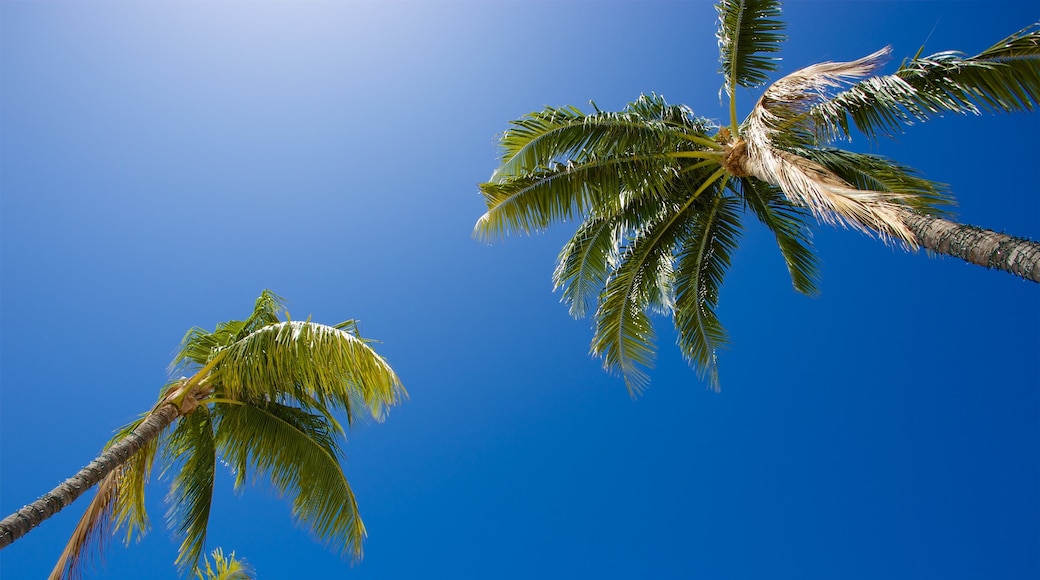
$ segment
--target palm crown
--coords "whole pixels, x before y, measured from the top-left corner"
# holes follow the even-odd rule
[[[333,548],[360,558],[365,531],[356,501],[341,467],[343,426],[336,415],[345,414],[348,424],[361,414],[378,420],[406,394],[390,366],[359,336],[353,320],[331,327],[307,321],[280,321],[281,299],[265,290],[248,319],[224,322],[211,332],[196,328],[187,333],[173,367],[194,372],[189,378],[181,378],[164,387],[156,408],[118,432],[109,445],[124,441],[164,410],[175,409],[166,425],[177,421],[172,430],[148,441],[100,482],[98,491],[51,576],[73,576],[79,571],[93,543],[101,544],[106,532],[125,527],[127,540],[148,531],[144,497],[145,484],[157,458],[172,475],[168,522],[183,539],[176,562],[183,571],[196,570],[203,553],[218,460],[233,469],[236,488],[255,476],[265,475],[277,491],[291,499],[293,517]]]
[[[853,127],[871,137],[895,133],[904,125],[940,112],[1016,111],[1033,109],[1040,95],[1040,30],[1035,24],[971,58],[952,51],[908,60],[892,75],[872,76],[889,54],[889,48],[848,63],[822,63],[794,72],[769,86],[744,122],[737,122],[736,88],[759,88],[778,67],[777,53],[784,38],[779,5],[775,0],[726,0],[718,3],[720,67],[730,104],[728,124],[721,126],[657,95],[644,95],[618,113],[550,107],[515,120],[501,138],[501,165],[480,188],[488,209],[475,226],[475,235],[485,239],[543,230],[556,222],[578,220],[577,231],[559,254],[553,281],[576,318],[594,310],[595,326],[591,350],[609,370],[619,370],[632,394],[645,387],[654,349],[653,312],[671,316],[678,332],[678,344],[685,357],[718,388],[716,352],[727,340],[716,314],[720,289],[746,213],[752,214],[773,233],[797,290],[810,295],[817,291],[818,268],[808,232],[813,221],[842,225],[907,245],[944,251],[924,227],[950,224],[941,218],[949,201],[942,185],[922,178],[910,168],[880,157],[827,147],[830,141],[847,136]],[[1040,281],[1040,245],[1022,239],[1030,261],[1025,267],[1020,252],[1006,267],[995,250],[986,263]]]

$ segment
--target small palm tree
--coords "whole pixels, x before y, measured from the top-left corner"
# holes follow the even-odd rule
[[[225,557],[219,547],[211,553],[214,561],[212,568],[208,559],[203,559],[204,569],[200,566],[195,569],[195,575],[198,580],[252,580],[253,577],[249,568],[244,562],[236,559],[233,551],[229,556]]]
[[[1030,111],[1040,101],[1040,24],[1024,29],[971,58],[952,51],[910,59],[891,75],[871,76],[889,55],[889,48],[852,62],[817,64],[790,74],[769,86],[743,123],[737,120],[736,89],[760,87],[778,67],[777,51],[784,38],[777,0],[724,0],[718,4],[720,60],[729,107],[729,122],[721,126],[657,95],[643,96],[620,112],[585,113],[574,107],[548,108],[516,120],[501,137],[502,161],[488,182],[480,185],[488,210],[476,224],[475,235],[485,239],[542,230],[557,222],[578,220],[578,229],[559,255],[553,281],[576,318],[595,310],[595,327],[591,350],[609,370],[619,370],[632,394],[644,387],[654,351],[650,313],[671,315],[682,352],[717,389],[716,350],[726,342],[726,334],[715,315],[720,289],[746,213],[750,213],[773,232],[798,292],[817,293],[818,270],[809,235],[812,220],[854,228],[912,248],[922,247],[1040,282],[1040,243],[954,223],[943,216],[950,200],[941,185],[922,178],[910,168],[875,155],[855,153],[827,146],[855,128],[872,138],[895,133],[905,125],[943,112]]]
[[[172,474],[169,522],[183,538],[176,563],[185,572],[194,569],[203,553],[217,463],[230,465],[240,487],[250,473],[265,474],[279,491],[293,500],[293,516],[334,548],[360,558],[365,531],[354,496],[340,464],[343,427],[335,413],[345,412],[348,425],[360,412],[380,421],[389,407],[399,403],[406,394],[393,370],[358,334],[353,320],[331,327],[307,321],[279,321],[282,299],[264,290],[249,318],[222,323],[211,333],[195,327],[187,333],[173,367],[194,372],[165,386],[155,407],[119,431],[99,457],[49,493],[0,522],[0,547],[6,546],[73,501],[96,483],[100,486],[51,575],[52,579],[74,575],[109,533],[125,527],[127,540],[141,535],[149,529],[143,493],[160,448],[162,462]]]

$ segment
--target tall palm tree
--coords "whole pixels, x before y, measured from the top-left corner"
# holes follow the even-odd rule
[[[891,75],[871,76],[890,54],[887,48],[853,62],[817,64],[795,72],[769,85],[743,123],[737,120],[736,89],[761,87],[778,67],[783,25],[777,0],[724,0],[718,4],[720,60],[729,107],[728,123],[717,124],[656,95],[644,95],[619,112],[550,107],[515,120],[501,136],[502,161],[489,181],[480,185],[488,210],[477,222],[475,236],[485,239],[542,230],[557,222],[578,220],[577,231],[560,253],[553,281],[576,318],[596,311],[592,351],[608,370],[620,371],[633,395],[645,385],[654,350],[650,313],[672,316],[683,355],[717,388],[716,352],[727,337],[715,314],[719,292],[746,213],[750,213],[773,232],[798,292],[817,293],[817,261],[808,236],[813,220],[853,228],[911,248],[922,247],[1040,282],[1040,243],[951,222],[943,211],[950,201],[943,186],[920,177],[913,169],[881,157],[829,147],[855,128],[872,138],[897,132],[905,125],[941,112],[1029,111],[1040,101],[1040,25],[1032,25],[971,58],[951,51],[910,59]]]
[[[157,457],[172,474],[169,523],[183,539],[176,562],[184,573],[196,568],[204,548],[217,462],[229,464],[240,487],[251,473],[267,476],[278,491],[292,499],[292,515],[333,548],[360,558],[365,531],[354,496],[341,467],[343,426],[335,414],[345,412],[348,425],[360,412],[381,421],[388,409],[407,396],[393,370],[358,334],[354,320],[331,327],[307,321],[278,320],[282,299],[264,290],[248,319],[223,322],[211,333],[195,327],[186,334],[172,367],[193,372],[163,387],[158,403],[139,419],[121,429],[98,458],[49,493],[0,522],[0,547],[7,545],[99,483],[98,490],[53,571],[51,578],[76,576],[95,547],[101,550],[103,539],[125,526],[127,541],[148,531],[143,491]]]

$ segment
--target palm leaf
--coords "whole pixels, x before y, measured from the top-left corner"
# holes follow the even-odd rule
[[[245,337],[250,333],[267,325],[279,322],[278,313],[285,308],[285,299],[265,288],[255,302],[253,313],[245,320],[235,320],[219,323],[213,332],[197,327],[191,328],[182,340],[181,346],[170,367],[171,372],[180,368],[205,365],[211,361],[221,349]]]
[[[170,506],[167,516],[168,522],[178,535],[184,538],[179,548],[176,563],[182,571],[196,568],[203,554],[212,502],[216,467],[216,449],[214,439],[214,428],[209,409],[201,405],[191,413],[181,418],[177,426],[169,437],[165,449],[168,468],[176,471],[172,481],[168,499]]]
[[[630,393],[634,396],[639,393],[648,381],[648,376],[643,369],[653,366],[654,332],[647,312],[651,305],[651,296],[671,258],[671,251],[682,222],[677,207],[666,204],[660,207],[656,216],[645,221],[624,249],[603,289],[602,296],[596,315],[596,326],[592,346],[593,354],[602,358],[606,369],[620,371]]]
[[[663,195],[668,180],[675,176],[679,165],[677,160],[661,155],[587,159],[580,165],[562,165],[503,182],[490,182],[479,185],[489,209],[478,221],[473,234],[484,239],[494,239],[510,232],[528,233],[542,231],[555,222],[569,221],[595,210],[601,212],[613,206],[615,212],[622,202],[620,191],[638,191],[647,195]]]
[[[753,88],[766,83],[768,73],[778,70],[780,58],[774,55],[780,50],[780,45],[786,38],[781,32],[785,26],[780,17],[780,3],[775,0],[722,0],[716,6],[719,16],[719,26],[717,34],[720,51],[720,72],[725,78],[724,91],[732,97],[737,87]]]
[[[858,153],[832,148],[804,149],[796,151],[799,155],[815,161],[858,189],[891,192],[898,194],[903,202],[917,212],[941,217],[948,213],[947,208],[953,204],[946,185],[923,178],[914,169],[895,161],[878,155]]]
[[[219,416],[216,438],[218,449],[236,470],[237,485],[242,485],[249,472],[267,476],[278,491],[292,499],[294,518],[306,525],[324,542],[360,558],[365,530],[359,515],[355,498],[343,473],[339,460],[341,453],[331,429],[319,415],[271,402],[248,405],[218,404]]]
[[[598,112],[588,115],[574,107],[559,108],[549,107],[542,111],[532,113],[510,123],[511,127],[500,138],[502,162],[489,181],[498,182],[540,171],[553,164],[580,163],[587,159],[598,157],[627,156],[635,152],[654,154],[695,145],[700,148],[719,149],[706,135],[711,123],[704,119],[696,118],[686,106],[670,105],[659,94],[643,95],[620,112]]]
[[[804,131],[802,125],[810,124],[807,114],[815,104],[826,100],[828,91],[845,85],[854,80],[863,78],[873,73],[889,58],[891,49],[887,47],[857,60],[844,62],[824,62],[811,65],[790,73],[770,85],[759,100],[745,124],[746,140],[753,141],[768,132],[770,138],[775,139],[793,131]]]
[[[600,214],[619,210],[623,201],[619,192],[638,192],[642,195],[663,195],[681,165],[689,159],[721,158],[721,146],[708,138],[709,122],[693,116],[687,108],[669,105],[658,95],[643,95],[620,112],[583,115],[576,109],[548,109],[513,122],[514,127],[502,136],[503,162],[489,182],[479,185],[488,210],[478,221],[473,235],[486,239],[494,239],[510,232],[529,233],[546,229],[551,223],[571,220],[594,211]]]
[[[594,308],[601,292],[617,259],[617,250],[620,240],[617,230],[616,219],[607,219],[591,216],[585,220],[561,251],[554,274],[554,290],[562,289],[563,300],[569,307],[570,314],[576,318],[583,318],[590,308]]]
[[[867,79],[813,107],[811,115],[822,139],[850,136],[850,124],[869,137],[897,134],[905,126],[944,112],[966,113],[1027,111],[1033,109],[1040,99],[1040,23],[1036,23],[1012,35],[973,57],[950,51],[908,60],[894,74]]]
[[[819,294],[819,259],[812,247],[811,234],[807,221],[809,215],[806,210],[790,203],[779,188],[755,179],[742,178],[739,182],[744,201],[757,217],[773,234],[783,257],[796,290],[804,294],[812,296]]]
[[[717,364],[717,350],[725,345],[727,340],[725,331],[715,314],[721,285],[737,242],[740,229],[738,199],[719,194],[714,197],[709,207],[695,215],[695,220],[690,223],[676,263],[675,276],[676,299],[674,317],[675,325],[678,332],[678,344],[684,355],[695,367],[702,378],[707,377],[710,387],[719,390],[719,378]]]
[[[146,443],[142,449],[128,459],[124,466],[113,515],[116,530],[126,526],[124,542],[128,543],[133,540],[140,541],[150,528],[145,503],[145,486],[150,478],[157,454],[161,445],[162,435]],[[116,440],[120,439],[133,431],[148,416],[147,414],[140,419],[122,428]]]
[[[592,353],[603,359],[605,369],[620,371],[630,393],[634,396],[642,390],[649,378],[644,369],[652,366],[654,349],[654,333],[651,320],[646,312],[647,298],[640,294],[639,278],[626,279],[613,278],[614,284],[608,283],[604,291],[604,296],[597,313],[596,327],[592,345]]]
[[[673,192],[672,199],[656,204],[646,204],[646,208],[658,210],[652,218],[645,211],[639,221],[640,226],[619,258],[619,263],[606,284],[596,316],[596,326],[591,352],[603,359],[605,368],[620,371],[631,394],[639,394],[649,378],[643,369],[652,366],[654,333],[647,311],[654,305],[654,296],[671,296],[672,288],[661,288],[662,282],[670,282],[673,251],[686,231],[689,223],[700,211],[702,196],[708,190],[716,191],[725,170],[719,169],[707,179],[690,179],[684,194]]]
[[[882,50],[852,62],[828,62],[810,66],[795,72],[773,83],[762,96],[745,123],[743,135],[746,140],[746,155],[742,160],[744,172],[767,183],[780,187],[789,201],[809,209],[816,218],[824,223],[852,228],[867,233],[874,233],[886,241],[894,237],[910,246],[916,243],[913,235],[901,219],[907,196],[898,192],[858,189],[821,164],[799,154],[809,144],[792,144],[784,138],[791,128],[806,122],[805,113],[813,103],[823,98],[823,92],[852,78],[862,77],[878,67],[888,53]]]
[[[373,418],[382,419],[389,407],[398,403],[406,394],[397,376],[386,362],[362,339],[342,329],[306,321],[289,321],[263,326],[221,351],[222,359],[214,371],[211,382],[219,385],[222,396],[233,399],[262,397],[275,401],[287,396],[299,402],[316,401],[322,406],[342,409],[352,414],[356,405],[367,409]]]
[[[91,564],[92,556],[102,556],[104,546],[111,534],[112,515],[116,500],[122,470],[117,468],[109,473],[98,485],[98,489],[70,537],[49,576],[49,580],[74,579],[83,577],[86,568]]]

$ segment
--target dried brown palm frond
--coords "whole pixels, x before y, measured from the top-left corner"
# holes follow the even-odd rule
[[[102,554],[102,549],[91,549],[91,546],[99,546],[110,537],[109,530],[118,493],[120,480],[123,474],[123,468],[117,468],[111,472],[99,483],[97,492],[78,523],[50,575],[48,580],[70,579],[80,577],[90,557],[94,554]]]
[[[752,176],[779,187],[791,202],[806,207],[822,222],[875,233],[885,240],[895,238],[911,246],[916,246],[916,239],[900,217],[906,206],[905,196],[897,193],[858,189],[821,165],[784,149],[784,145],[804,145],[813,140],[814,131],[806,114],[812,106],[827,98],[827,91],[872,74],[888,57],[891,49],[887,47],[865,57],[851,62],[824,62],[801,69],[777,81],[766,90],[744,124],[740,141],[733,143],[729,150],[735,154],[728,161],[735,172]]]

